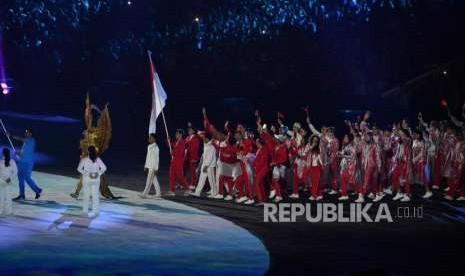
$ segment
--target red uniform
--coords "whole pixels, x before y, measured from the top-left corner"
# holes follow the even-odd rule
[[[306,164],[306,160],[308,148],[306,145],[302,145],[298,146],[298,148],[295,144],[291,149],[292,149],[292,155],[294,156],[293,175],[293,194],[298,194],[298,186],[300,182],[303,182],[305,186],[307,180],[308,170]]]
[[[449,190],[447,193],[449,196],[454,197],[458,186],[460,185],[460,192],[462,197],[465,197],[465,181],[464,177],[465,171],[465,142],[462,141],[457,143],[453,151],[452,156],[452,168],[450,173],[450,177],[448,179],[448,184]]]
[[[195,134],[191,134],[186,138],[187,146],[187,152],[186,157],[188,164],[190,172],[190,181],[192,186],[195,186],[197,182],[197,178],[196,169],[198,164],[199,158],[199,151],[200,141],[199,137]]]
[[[307,160],[307,164],[308,170],[311,180],[311,188],[309,187],[310,192],[311,190],[311,196],[315,198],[321,195],[320,186],[320,179],[322,168],[322,164],[321,153],[318,151],[314,151],[310,150],[308,151]]]
[[[256,158],[254,164],[254,178],[257,200],[259,202],[265,202],[265,179],[269,171],[270,155],[268,151],[267,147],[263,146],[256,152]]]
[[[228,144],[224,147],[220,147],[219,154],[220,161],[224,164],[221,164],[224,166],[223,170],[225,170],[227,165],[228,166],[233,166],[233,165],[238,163],[239,161],[237,158],[237,149],[233,146]],[[233,176],[228,173],[228,175],[220,175],[219,178],[219,194],[223,195],[224,191],[224,188],[225,182],[228,186],[228,194],[232,196],[234,182],[233,181]]]
[[[238,191],[238,197],[241,198],[244,196],[244,192],[246,192],[249,199],[253,199],[253,193],[252,186],[250,182],[250,177],[248,171],[248,167],[251,166],[250,159],[249,161],[248,156],[254,152],[254,144],[252,139],[247,138],[240,141],[236,147],[238,152],[242,156],[242,160],[240,160],[240,165],[242,173],[236,180],[236,187]]]
[[[175,182],[178,180],[186,191],[188,190],[188,184],[184,176],[184,169],[183,169],[186,151],[186,144],[185,139],[180,139],[179,141],[175,141],[171,142],[172,153],[172,157],[170,165],[169,178],[169,188],[171,192],[175,192]]]
[[[288,154],[286,146],[283,144],[278,144],[275,148],[273,153],[272,160],[273,166],[274,164],[273,171],[273,176],[271,185],[271,189],[275,190],[277,196],[282,197],[281,187],[284,176],[286,167],[285,166],[288,162]]]

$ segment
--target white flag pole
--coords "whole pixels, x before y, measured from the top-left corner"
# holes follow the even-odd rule
[[[172,150],[170,138],[167,126],[166,121],[164,114],[163,108],[161,108],[161,113],[164,124],[164,126],[167,138],[168,138],[168,142],[170,153],[171,156],[172,154]],[[151,57],[151,51],[147,50],[148,54],[150,63],[150,67],[151,65],[153,68],[153,63]],[[158,102],[161,102],[159,96],[158,89],[157,91],[153,91],[155,95],[158,99]],[[153,86],[153,81],[157,80],[155,79],[151,81]],[[154,73],[154,79],[155,77],[155,71]],[[154,86],[153,89],[155,89]]]
[[[12,150],[15,151],[14,145],[13,144],[10,138],[3,122],[1,118],[0,121],[0,122],[3,129],[4,133],[8,140],[10,144]]]

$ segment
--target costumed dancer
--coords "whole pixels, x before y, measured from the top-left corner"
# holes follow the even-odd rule
[[[25,181],[29,186],[35,193],[35,199],[39,199],[43,190],[39,187],[38,187],[36,183],[32,178],[32,173],[34,165],[34,154],[36,142],[35,138],[33,137],[33,133],[31,129],[26,129],[24,138],[16,136],[10,136],[14,139],[23,143],[22,148],[19,154],[18,169],[19,195],[13,200],[21,200],[25,199]]]
[[[97,155],[97,151],[95,147],[91,146],[88,149],[88,156],[81,159],[77,169],[82,176],[82,181],[84,190],[83,203],[83,214],[88,215],[89,208],[92,207],[92,211],[89,215],[91,216],[98,216],[100,212],[100,208],[99,206],[100,202],[99,195],[99,188],[101,180],[101,177],[105,172],[107,168],[101,159]],[[90,199],[92,196],[92,206],[90,204]]]
[[[308,175],[306,164],[306,158],[308,153],[307,150],[309,149],[306,144],[306,140],[304,136],[300,139],[294,138],[291,146],[291,150],[294,161],[293,164],[293,193],[288,197],[295,199],[299,199],[299,183],[303,183],[305,186],[307,181]],[[294,137],[299,137],[298,135]]]
[[[107,103],[101,112],[95,105],[91,105],[89,95],[88,93],[85,102],[84,120],[86,125],[86,129],[82,134],[83,136],[80,141],[79,146],[81,153],[81,158],[88,156],[88,149],[91,145],[97,150],[97,154],[101,155],[108,149],[112,134],[112,128],[108,105]],[[110,189],[105,175],[100,176],[100,192],[102,196],[108,199],[118,199],[112,193]],[[75,192],[70,194],[72,197],[77,199],[83,186],[82,185],[82,179],[81,177],[75,188]],[[100,115],[96,125],[94,127],[92,110],[94,110]]]
[[[8,148],[4,148],[2,152],[3,157],[0,161],[0,214],[11,215],[13,210],[13,206],[11,196],[11,191],[13,184],[13,179],[18,173],[16,164],[14,160],[10,156],[10,151]]]
[[[147,153],[144,168],[147,175],[146,185],[144,190],[139,197],[146,198],[149,194],[152,186],[152,184],[155,190],[155,198],[160,200],[161,196],[161,189],[158,180],[157,175],[159,167],[159,148],[156,142],[156,136],[153,132],[149,135],[148,142],[149,144],[147,148]]]
[[[169,191],[166,195],[175,196],[176,182],[177,180],[182,186],[184,190],[184,195],[187,196],[189,195],[189,186],[187,181],[184,176],[184,164],[186,153],[186,142],[184,138],[184,130],[178,129],[176,132],[174,141],[168,141],[171,145],[172,152],[170,165],[169,176]]]

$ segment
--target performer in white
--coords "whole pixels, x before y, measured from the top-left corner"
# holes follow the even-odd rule
[[[89,216],[96,216],[100,213],[99,202],[99,191],[100,179],[107,169],[105,165],[101,159],[97,155],[95,147],[91,146],[88,149],[88,156],[82,158],[77,169],[82,175],[84,189],[83,206],[83,212],[87,215],[89,211],[89,205],[90,197],[92,197],[92,211]]]
[[[212,141],[212,136],[210,133],[206,133],[203,138],[204,142],[204,148],[202,158],[201,172],[198,184],[195,191],[191,195],[199,197],[201,194],[202,190],[205,185],[207,178],[211,189],[211,198],[218,193],[217,188],[215,174],[215,169],[217,161],[217,152],[215,147]]]
[[[13,205],[12,204],[11,193],[11,189],[13,185],[13,180],[17,173],[17,167],[15,161],[10,158],[10,150],[7,148],[3,148],[3,157],[0,161],[0,214],[8,215],[12,214]]]
[[[161,196],[161,191],[159,183],[157,178],[157,174],[159,166],[159,148],[156,142],[156,137],[154,133],[149,135],[147,152],[145,166],[145,170],[147,174],[147,178],[146,185],[144,190],[140,196],[142,198],[146,198],[149,194],[152,185],[152,183],[155,189],[155,198],[160,200]]]

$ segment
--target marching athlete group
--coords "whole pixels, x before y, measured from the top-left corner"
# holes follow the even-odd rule
[[[256,111],[256,131],[249,130],[239,123],[233,132],[226,121],[224,131],[220,131],[211,124],[205,109],[203,109],[204,130],[196,132],[189,122],[188,127],[188,136],[184,138],[184,129],[177,130],[175,140],[170,142],[172,153],[169,174],[169,192],[165,195],[174,196],[178,181],[181,185],[185,195],[200,197],[207,183],[210,188],[206,196],[215,199],[234,200],[238,203],[261,205],[268,201],[281,202],[286,196],[291,199],[306,197],[311,201],[320,201],[326,194],[337,196],[340,201],[350,200],[348,190],[356,194],[354,202],[379,201],[389,195],[392,200],[407,202],[412,199],[412,184],[421,184],[424,190],[421,197],[426,199],[432,197],[434,189],[447,200],[465,201],[465,123],[460,121],[449,112],[450,121],[432,121],[427,124],[419,113],[417,127],[411,128],[406,120],[393,124],[392,128],[382,130],[370,124],[370,112],[366,112],[363,117],[354,122],[346,121],[347,133],[340,142],[332,127],[323,127],[319,130],[313,125],[307,110],[306,124],[308,128],[297,122],[289,129],[284,125],[282,113],[278,113],[278,124],[267,126]],[[185,178],[185,169],[189,169],[190,183]],[[200,157],[200,140],[203,140],[203,153]],[[289,195],[285,192],[289,189],[293,191]],[[157,195],[161,194],[158,186]],[[465,120],[465,109],[462,115]],[[443,188],[444,178],[446,184]]]

